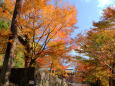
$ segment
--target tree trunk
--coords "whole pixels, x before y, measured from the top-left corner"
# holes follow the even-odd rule
[[[24,46],[25,50],[24,54],[25,56],[24,60],[25,58],[24,62],[25,60],[25,65],[24,66],[25,68],[29,68],[30,66],[31,59],[32,57],[31,52],[32,54],[31,50],[32,51],[30,44],[30,39],[29,41],[28,36],[24,35],[26,36],[21,37],[23,36],[18,36],[18,39],[20,43]],[[25,37],[25,41],[24,39]]]
[[[31,61],[32,55],[30,54],[32,54],[31,50],[33,50],[31,48],[30,41],[27,36],[26,38],[26,45],[24,46],[25,48],[25,53],[24,51],[25,57],[25,68],[29,68],[29,65]]]
[[[16,3],[13,16],[12,21],[11,27],[11,31],[12,35],[9,36],[9,41],[8,42],[6,51],[4,59],[3,66],[1,72],[0,81],[2,82],[0,82],[2,85],[0,86],[9,86],[9,77],[11,70],[13,60],[14,56],[14,53],[16,45],[17,37],[18,30],[17,19],[16,21],[17,16],[19,16],[21,8],[22,0],[16,0]]]

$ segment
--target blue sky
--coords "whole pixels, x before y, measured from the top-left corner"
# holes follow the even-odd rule
[[[80,28],[76,30],[73,35],[74,36],[78,33],[83,33],[87,32],[90,28],[91,26],[92,28],[92,22],[94,21],[98,21],[102,15],[102,10],[107,7],[110,6],[115,6],[115,0],[66,0],[68,1],[73,5],[75,5],[77,9],[78,12],[77,17],[78,22],[77,22],[76,26]]]
[[[92,26],[92,22],[97,21],[99,21],[102,15],[103,9],[104,9],[109,6],[114,6],[115,8],[115,0],[65,0],[67,1],[71,2],[69,3],[76,6],[78,12],[77,17],[78,23],[77,21],[76,27],[77,25],[78,29],[76,29],[72,35],[72,37],[74,37],[79,33],[86,33],[89,29],[90,31],[90,29]],[[74,49],[71,53],[73,55],[77,55],[79,54],[75,53]]]

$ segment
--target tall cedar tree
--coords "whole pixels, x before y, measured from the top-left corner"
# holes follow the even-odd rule
[[[2,86],[9,86],[9,76],[11,71],[13,59],[14,57],[14,52],[16,47],[17,37],[18,29],[17,25],[18,27],[17,22],[18,22],[16,18],[18,17],[16,16],[19,16],[21,8],[22,2],[22,0],[16,0],[16,3],[13,16],[12,20],[11,29],[11,35],[9,37],[6,51],[4,60],[3,65],[1,72],[1,82]]]

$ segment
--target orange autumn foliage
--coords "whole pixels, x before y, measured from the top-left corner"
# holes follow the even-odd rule
[[[18,35],[22,37],[23,41],[27,41],[28,42],[27,44],[29,45],[23,45],[25,50],[24,51],[25,57],[27,54],[28,58],[25,60],[28,60],[29,64],[32,62],[33,63],[29,66],[34,66],[34,63],[39,64],[43,67],[45,66],[50,67],[50,61],[55,66],[54,69],[64,69],[68,68],[63,65],[64,60],[70,61],[71,57],[71,56],[66,54],[71,51],[72,44],[71,39],[71,33],[76,29],[75,25],[77,21],[76,16],[77,12],[75,6],[72,6],[68,4],[66,5],[64,5],[59,2],[56,4],[52,3],[52,0],[38,0],[40,1],[34,0],[24,0],[21,9],[20,14],[17,18],[17,22],[19,30]],[[5,9],[6,7],[8,9],[4,12],[4,8],[0,8],[0,12],[1,12],[4,14],[0,14],[0,17],[3,17],[3,19],[8,19],[9,22],[11,22],[15,0],[5,0]],[[70,45],[70,47],[66,47],[69,45]],[[29,48],[28,50],[27,46],[29,46]],[[54,0],[53,0],[54,2],[56,1]],[[63,3],[63,0],[62,1]],[[29,52],[28,51],[29,49]]]

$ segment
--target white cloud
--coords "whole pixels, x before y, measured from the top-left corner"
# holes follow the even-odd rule
[[[97,0],[98,2],[98,7],[100,8],[104,8],[110,5],[112,5],[114,1],[112,0]]]
[[[96,2],[97,4],[97,9],[99,10],[96,10],[100,13],[98,14],[101,15],[103,10],[104,9],[109,6],[115,6],[115,0],[80,0],[83,2],[88,3],[92,1]]]
[[[115,4],[115,0],[97,0],[98,4],[97,6],[98,10],[97,11],[99,12],[99,16],[102,16],[103,10],[104,9],[109,6],[113,6]]]
[[[113,4],[114,2],[115,4],[115,0],[94,0],[97,1],[98,5],[96,5],[100,8],[104,8],[108,6]],[[81,1],[89,3],[90,1],[94,1],[92,0],[81,0]]]

